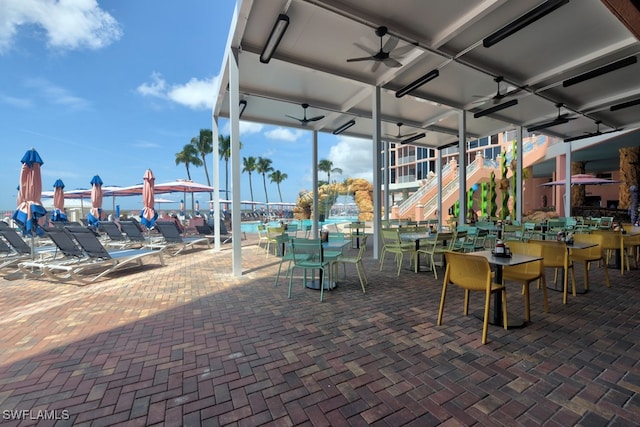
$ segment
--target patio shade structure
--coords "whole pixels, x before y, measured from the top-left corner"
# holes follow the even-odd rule
[[[54,190],[53,199],[53,204],[54,208],[51,213],[51,221],[67,222],[67,217],[64,211],[64,189],[65,185],[61,179],[57,179],[53,185]]]
[[[22,166],[20,176],[20,183],[17,202],[17,208],[12,217],[22,230],[23,234],[33,236],[43,234],[43,230],[38,224],[38,220],[46,215],[47,211],[41,204],[42,185],[41,174],[41,166],[44,162],[36,150],[32,148],[25,153],[21,160]]]
[[[103,198],[102,187],[103,181],[97,174],[91,179],[90,184],[92,185],[91,196],[91,202],[92,206],[88,214],[87,219],[90,225],[94,226],[98,226],[101,219],[102,211],[102,202]]]
[[[154,210],[155,200],[154,188],[155,184],[155,178],[151,170],[148,168],[143,177],[144,180],[142,196],[144,205],[140,215],[141,219],[141,223],[149,229],[153,227],[159,214]]]
[[[234,169],[240,169],[238,152],[240,108],[243,120],[311,131],[333,133],[340,129],[341,135],[371,139],[376,194],[382,181],[379,157],[383,141],[400,142],[395,138],[382,136],[396,133],[396,123],[403,123],[404,133],[426,134],[413,144],[437,149],[457,143],[463,152],[466,141],[515,129],[550,123],[539,132],[564,139],[591,133],[597,121],[602,132],[639,127],[640,103],[634,103],[640,93],[640,30],[626,23],[637,22],[640,10],[631,6],[622,11],[614,0],[534,0],[523,2],[472,0],[461,2],[429,0],[399,4],[382,0],[292,0],[239,1],[229,34],[227,50],[219,75],[216,100],[213,110],[214,122],[220,117],[230,117],[230,134]],[[300,116],[300,104],[309,104],[309,116],[324,118],[306,124],[289,118]],[[376,219],[381,211],[377,194],[373,196]],[[369,49],[373,52],[368,60],[354,61]],[[378,44],[390,47],[375,58]],[[285,22],[284,15],[287,23],[275,35],[274,24]],[[241,271],[241,261],[234,262],[234,273]],[[235,259],[241,260],[240,248],[234,247]],[[394,59],[392,67],[384,62],[386,55]],[[239,173],[231,184],[239,187]],[[351,120],[356,123],[346,129],[342,126]],[[558,116],[558,103],[563,105]]]
[[[597,185],[616,184],[621,182],[614,180],[599,178],[589,174],[576,174],[572,175],[570,181],[571,185]],[[540,185],[544,186],[561,186],[567,184],[565,179],[560,180],[553,181],[546,183]]]

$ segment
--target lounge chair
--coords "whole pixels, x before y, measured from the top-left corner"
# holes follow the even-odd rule
[[[200,236],[205,236],[211,239],[215,238],[215,230],[212,226],[207,223],[202,224],[204,225],[195,225],[197,231]],[[223,245],[224,244],[231,242],[232,238],[227,229],[225,224],[223,220],[220,220],[220,229],[222,241]],[[243,241],[246,237],[243,231]]]
[[[185,237],[181,236],[179,231],[174,222],[170,221],[156,221],[155,227],[162,235],[167,245],[174,247],[179,247],[176,251],[172,253],[173,256],[177,255],[186,249],[192,248],[197,244],[205,243],[209,249],[211,246],[211,238],[207,237]]]
[[[21,270],[39,268],[45,276],[58,280],[72,279],[82,282],[92,282],[105,275],[133,264],[142,266],[142,259],[153,256],[158,257],[161,265],[165,265],[162,250],[143,249],[129,249],[107,250],[91,230],[85,227],[70,226],[63,230],[48,230],[49,235],[66,255],[76,255],[76,260],[72,262],[26,262],[20,264]],[[98,270],[98,274],[89,276],[83,273],[94,272]]]
[[[49,256],[55,252],[55,247],[51,245],[47,245],[35,246],[32,255],[32,249],[18,233],[13,228],[7,227],[0,227],[0,234],[8,243],[11,249],[18,254],[30,257],[33,255],[38,257]]]
[[[109,246],[125,247],[129,248],[136,247],[141,247],[144,241],[144,236],[141,240],[143,241],[130,239],[127,234],[124,234],[120,229],[116,223],[112,222],[100,222],[100,229],[106,233],[108,240],[106,243]]]

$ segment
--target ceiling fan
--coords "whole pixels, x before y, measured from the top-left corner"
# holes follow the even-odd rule
[[[577,136],[564,139],[564,142],[570,142],[574,141],[588,138],[605,134],[610,133],[617,131],[617,129],[614,129],[610,131],[606,132],[601,132],[600,127],[601,121],[595,121],[596,128],[596,132],[584,132],[584,135]]]
[[[501,76],[497,76],[493,79],[497,84],[497,91],[495,95],[491,97],[481,96],[475,96],[481,98],[473,103],[478,104],[487,102],[487,101],[491,100],[493,104],[499,104],[503,99],[516,93],[522,90],[522,88],[517,88],[510,91],[507,91],[503,93],[501,91],[501,84],[505,79]]]
[[[361,43],[355,43],[353,44],[370,55],[366,56],[347,59],[347,62],[374,61],[372,68],[373,73],[377,70],[382,63],[389,67],[400,67],[403,65],[399,61],[391,56],[392,52],[398,43],[398,39],[395,37],[390,37],[383,46],[383,39],[385,35],[387,35],[388,30],[385,26],[376,27],[375,33],[380,39],[380,49],[376,52],[374,48],[365,45]],[[410,45],[402,48],[397,49],[394,56],[399,57],[406,53],[414,47]]]
[[[406,138],[407,137],[415,135],[418,132],[413,132],[405,134],[401,134],[401,128],[404,124],[400,122],[396,123],[396,124],[398,128],[397,134],[385,134],[385,136],[393,138],[402,139]]]
[[[310,105],[306,103],[301,104],[304,113],[302,118],[295,117],[293,116],[287,115],[285,116],[299,121],[302,126],[306,126],[308,123],[317,121],[322,119],[326,116],[322,115],[316,116],[315,117],[307,118],[307,109]]]

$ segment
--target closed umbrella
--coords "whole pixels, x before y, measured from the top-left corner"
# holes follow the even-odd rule
[[[195,214],[196,216],[200,216],[200,207],[199,202],[197,199],[195,202]]]
[[[61,179],[57,179],[52,186],[54,187],[53,204],[54,208],[51,213],[51,220],[54,221],[67,222],[67,217],[64,211],[64,189],[65,185]]]
[[[183,216],[185,215],[185,209],[184,200],[180,200],[180,215]]]
[[[19,190],[17,199],[18,203],[17,208],[12,217],[21,228],[24,235],[30,235],[33,237],[34,233],[40,235],[44,233],[42,229],[38,224],[38,219],[45,216],[47,211],[44,208],[41,203],[42,185],[40,168],[43,162],[36,150],[33,148],[27,151],[21,160],[22,164]]]
[[[155,182],[155,178],[151,170],[148,168],[143,177],[144,180],[142,194],[144,206],[140,215],[141,219],[141,223],[149,229],[153,227],[158,216],[158,215],[154,208],[155,202],[154,190]]]
[[[99,176],[96,175],[91,179],[90,184],[92,185],[91,194],[91,200],[92,206],[88,214],[87,218],[89,225],[97,227],[99,223],[102,218],[102,202],[103,198],[102,189],[103,182]]]

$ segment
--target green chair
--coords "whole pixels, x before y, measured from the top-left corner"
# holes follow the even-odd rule
[[[409,242],[403,243],[400,238],[399,228],[385,228],[381,230],[381,234],[383,246],[380,258],[380,265],[379,270],[382,270],[384,263],[385,256],[389,253],[394,254],[397,267],[397,274],[399,277],[404,255],[406,253],[410,255],[412,261],[415,261],[417,254],[414,242]]]
[[[337,276],[337,270],[339,265],[342,264],[345,270],[345,277],[346,275],[346,264],[350,264],[355,265],[358,276],[362,289],[363,293],[366,293],[365,284],[368,284],[368,279],[364,267],[362,260],[363,256],[366,251],[367,235],[363,235],[361,238],[360,248],[359,248],[357,256],[352,256],[342,255],[338,256],[334,263],[336,268],[335,271]]]
[[[450,245],[455,233],[447,232],[436,233],[433,239],[423,240],[424,246],[418,249],[418,257],[421,254],[428,256],[431,270],[433,271],[435,279],[437,280],[437,273],[435,259],[436,256],[444,256],[444,253],[449,250]]]
[[[305,239],[295,238],[290,241],[293,264],[290,270],[289,281],[288,298],[291,298],[291,293],[294,269],[299,269],[303,270],[303,285],[306,286],[308,271],[314,272],[318,269],[320,276],[320,301],[323,302],[323,292],[325,287],[325,283],[330,283],[330,262],[324,259],[322,251],[322,243],[321,239]]]

